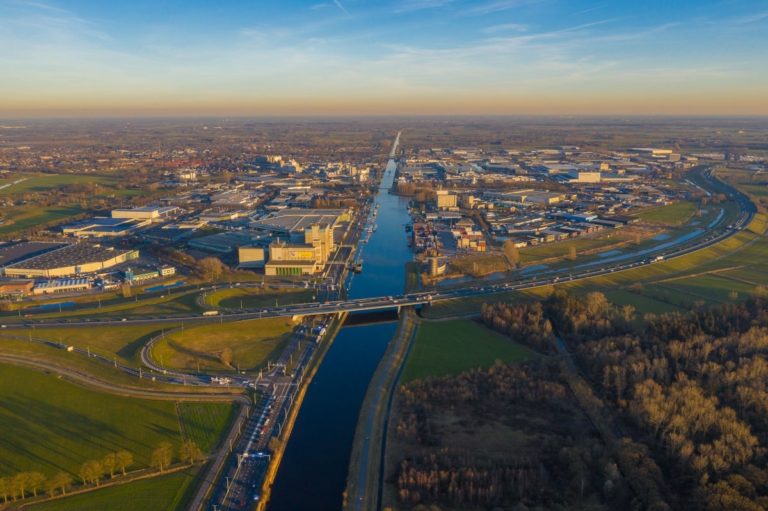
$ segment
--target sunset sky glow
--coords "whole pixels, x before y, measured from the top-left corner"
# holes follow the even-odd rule
[[[129,2],[0,0],[0,117],[52,115],[305,115],[350,114],[581,114],[768,115],[768,5],[763,1],[623,1],[521,0],[267,1],[138,0]]]

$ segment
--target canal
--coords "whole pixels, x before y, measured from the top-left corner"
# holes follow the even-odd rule
[[[287,447],[272,490],[269,511],[321,511],[340,510],[342,506],[342,494],[345,488],[350,454],[361,404],[372,376],[397,326],[392,322],[359,326],[348,326],[341,329],[325,357],[307,392]],[[350,277],[348,295],[352,298],[400,294],[404,291],[405,275],[405,263],[412,259],[404,228],[409,221],[406,199],[389,194],[395,176],[396,164],[391,158],[387,165],[373,206],[378,205],[377,225],[368,242],[362,245],[363,272]]]

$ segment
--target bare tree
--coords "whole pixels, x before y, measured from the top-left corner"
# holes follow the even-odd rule
[[[82,465],[78,475],[79,475],[84,484],[92,483],[99,486],[101,476],[103,475],[103,468],[100,461],[94,460],[86,462]]]
[[[27,483],[29,490],[33,491],[33,496],[37,497],[38,490],[42,488],[46,482],[46,478],[44,474],[34,471],[36,472],[29,472],[27,475]]]
[[[57,489],[63,496],[67,491],[72,483],[72,477],[69,473],[65,472],[59,472],[47,481],[47,488],[49,496],[54,496]]]
[[[510,266],[517,267],[520,261],[520,256],[519,251],[512,240],[508,240],[504,242],[503,248],[504,254]]]
[[[213,281],[219,278],[224,273],[225,267],[223,263],[216,257],[206,257],[197,262],[197,270],[203,279],[209,281]]]
[[[103,471],[108,474],[109,474],[110,478],[114,478],[114,473],[117,467],[117,461],[115,453],[109,453],[101,460]]]
[[[116,464],[121,470],[123,475],[126,475],[127,468],[132,465],[134,461],[133,454],[127,451],[123,450],[124,451],[118,451],[115,455],[116,460]]]
[[[232,363],[233,358],[233,354],[230,347],[225,347],[222,351],[219,356],[221,363],[230,368]]]
[[[4,478],[0,478],[0,495],[2,495],[3,503],[8,503],[9,499],[13,494],[13,485],[11,479],[7,477],[2,477]]]
[[[165,471],[170,466],[173,456],[173,446],[168,442],[161,442],[151,455],[151,466],[157,469],[161,472]]]
[[[181,447],[180,454],[181,459],[186,462],[190,464],[194,464],[195,463],[203,458],[203,454],[201,450],[194,441],[188,440],[183,443]]]
[[[13,493],[16,498],[24,499],[28,485],[28,473],[24,472],[15,475],[12,480],[12,485]]]

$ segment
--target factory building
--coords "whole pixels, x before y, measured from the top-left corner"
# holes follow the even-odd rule
[[[123,218],[111,218],[97,217],[92,219],[86,220],[65,226],[61,229],[63,234],[80,238],[95,237],[111,238],[128,235],[140,228],[149,225],[152,221],[147,219],[142,220]]]
[[[601,180],[601,173],[598,171],[590,171],[577,170],[569,172],[570,179],[570,183],[599,183]]]
[[[453,193],[446,190],[438,190],[436,193],[437,209],[451,209],[457,207],[457,195]]]
[[[154,222],[168,219],[178,214],[180,208],[171,206],[169,207],[160,207],[149,206],[145,207],[141,207],[125,209],[115,209],[111,211],[111,217],[116,218],[138,220],[148,220]]]
[[[258,229],[265,230],[282,237],[287,237],[291,243],[300,243],[305,242],[307,229],[316,224],[323,228],[328,228],[332,231],[342,223],[349,221],[349,211],[345,209],[314,209],[288,208],[275,213],[265,218],[260,219],[252,223],[251,227]]]
[[[8,266],[4,270],[5,275],[11,277],[40,278],[52,278],[73,276],[99,272],[128,261],[138,258],[139,254],[138,250],[115,249],[115,248],[89,244],[81,242],[65,246]]]
[[[253,246],[242,246],[238,248],[238,265],[242,268],[263,268],[266,261],[266,255],[263,247]]]
[[[283,241],[273,242],[269,247],[269,260],[265,266],[265,274],[270,276],[293,275],[305,275],[314,274],[322,271],[335,248],[333,232],[333,227],[329,225],[322,226],[318,224],[313,224],[304,230],[304,244],[281,242]]]

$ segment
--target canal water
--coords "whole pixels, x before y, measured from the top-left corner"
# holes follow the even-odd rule
[[[306,394],[273,487],[268,511],[327,511],[340,510],[342,506],[342,494],[345,488],[350,454],[361,404],[372,376],[389,342],[395,333],[396,322],[361,326],[349,326],[341,329],[325,357]],[[404,228],[409,221],[406,199],[388,193],[393,183],[396,167],[394,160],[389,160],[375,202],[379,207],[375,223],[377,227],[366,244],[362,245],[363,272],[350,278],[348,296],[352,298],[393,295],[403,293],[405,281],[405,263],[412,259]]]

